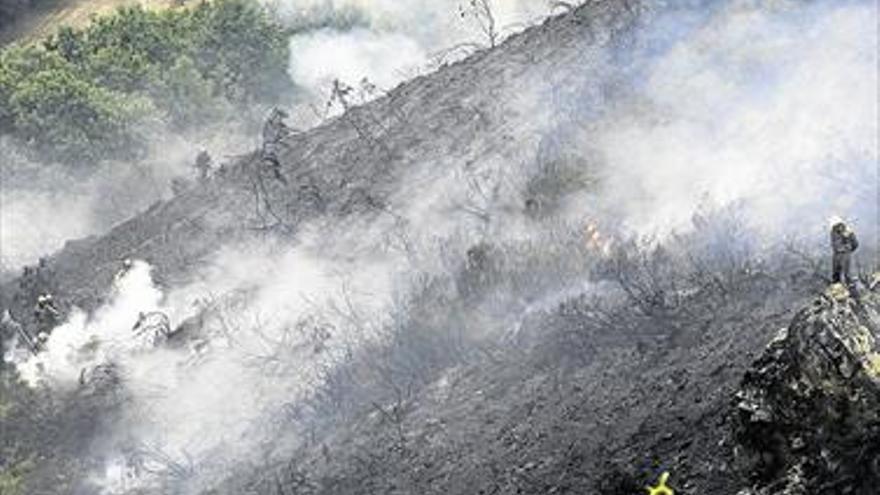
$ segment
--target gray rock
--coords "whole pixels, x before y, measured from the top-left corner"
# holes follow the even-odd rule
[[[738,444],[738,462],[753,483],[750,493],[758,495],[790,495],[812,493],[842,493],[865,494],[874,493],[880,481],[880,370],[875,337],[871,330],[880,322],[880,295],[870,292],[854,299],[841,285],[834,285],[796,315],[788,329],[771,342],[744,377],[734,399],[734,435]]]

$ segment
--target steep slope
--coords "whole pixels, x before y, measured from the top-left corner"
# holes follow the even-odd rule
[[[226,166],[229,172],[218,176],[210,184],[193,187],[174,198],[117,227],[103,237],[71,242],[41,268],[46,277],[29,286],[28,294],[16,295],[20,281],[11,282],[0,289],[0,305],[11,308],[15,318],[27,321],[37,293],[50,290],[66,309],[74,305],[90,311],[101,301],[123,257],[138,257],[153,263],[160,280],[184,281],[198,263],[226,241],[268,234],[290,236],[304,220],[321,216],[333,217],[359,213],[382,215],[390,193],[398,188],[405,171],[428,164],[439,170],[489,159],[516,160],[519,144],[534,146],[533,136],[527,144],[517,142],[529,130],[521,128],[525,110],[518,99],[518,88],[553,83],[544,76],[551,73],[564,80],[572,77],[564,67],[577,67],[585,46],[593,45],[593,30],[615,34],[635,19],[627,3],[611,2],[577,10],[513,37],[497,49],[481,52],[463,61],[401,85],[379,100],[350,109],[327,124],[289,138],[281,155],[283,173],[287,178],[287,185],[271,179],[271,174],[263,175],[255,155],[247,155]]]
[[[208,183],[181,188],[175,198],[160,203],[102,236],[69,242],[61,251],[26,269],[22,277],[0,287],[0,305],[34,334],[39,326],[33,310],[39,294],[52,292],[63,317],[76,307],[91,312],[113,297],[112,281],[125,257],[147,260],[153,267],[153,273],[161,287],[180,287],[194,280],[202,267],[218,262],[213,257],[223,247],[247,241],[299,243],[301,228],[308,223],[344,231],[348,219],[397,223],[401,215],[395,210],[405,210],[432,193],[433,181],[449,179],[450,171],[476,169],[484,163],[521,163],[523,149],[532,150],[540,138],[521,126],[532,117],[519,99],[532,93],[521,89],[548,83],[545,73],[578,65],[584,47],[593,44],[592,31],[619,28],[633,19],[631,12],[611,2],[556,18],[513,38],[501,46],[402,85],[377,101],[351,109],[324,125],[289,138],[281,158],[285,183],[275,180],[253,155],[244,155],[225,164]],[[106,454],[100,436],[92,442],[92,428],[65,434],[63,449],[46,449],[66,453],[37,466],[28,485],[39,493],[58,493],[73,487],[86,493],[96,492],[92,472],[105,473]],[[75,428],[62,414],[51,421],[33,418],[40,430]],[[459,180],[453,189],[457,195],[471,187],[468,180]],[[39,437],[50,443],[51,432],[43,431]],[[420,219],[415,215],[405,222],[418,226]],[[523,198],[516,198],[515,211],[521,211]],[[76,417],[83,411],[78,405],[72,413]],[[62,475],[66,480],[62,486],[55,482]],[[570,77],[564,70],[557,77]],[[102,412],[114,416],[115,409]],[[103,423],[114,424],[113,417]]]
[[[822,285],[801,280],[790,285],[781,280],[797,280],[802,271],[742,273],[721,290],[705,287],[673,307],[647,314],[638,310],[633,299],[623,298],[606,307],[581,297],[531,316],[516,340],[518,351],[491,351],[492,357],[454,367],[410,399],[375,404],[355,420],[305,446],[287,461],[254,474],[243,468],[214,493],[307,494],[404,493],[564,493],[633,494],[656,481],[662,471],[671,473],[669,484],[679,493],[787,495],[820,492],[866,495],[874,493],[880,471],[880,439],[877,435],[877,334],[879,293],[868,291],[853,299],[839,284],[816,296]]]
[[[369,342],[371,327],[351,308],[332,308],[354,323],[360,348],[344,340],[335,356],[318,345],[299,346],[291,361],[300,364],[330,353],[315,390],[256,422],[277,418],[286,439],[273,430],[261,454],[206,465],[210,480],[198,479],[199,466],[178,470],[146,493],[264,494],[447,493],[637,493],[667,470],[676,493],[733,495],[752,485],[753,466],[741,466],[740,450],[747,447],[733,404],[739,387],[781,387],[775,376],[746,373],[769,339],[812,297],[826,288],[823,276],[795,256],[741,254],[736,239],[742,233],[722,223],[723,237],[697,218],[697,231],[637,250],[607,242],[601,226],[577,224],[543,237],[531,234],[558,220],[548,213],[567,186],[590,190],[592,177],[569,174],[566,159],[592,173],[591,157],[550,157],[538,170],[552,170],[498,203],[481,202],[503,186],[478,180],[494,170],[521,173],[520,163],[541,160],[542,145],[556,138],[574,148],[591,137],[589,124],[567,134],[554,122],[554,114],[591,112],[593,102],[639,106],[623,98],[618,71],[598,76],[610,59],[627,71],[628,28],[640,23],[636,2],[594,2],[510,39],[501,46],[402,85],[377,101],[354,108],[324,125],[289,138],[281,155],[283,183],[261,168],[253,155],[239,158],[206,184],[194,185],[102,237],[72,242],[16,285],[2,287],[0,302],[27,324],[36,293],[51,290],[65,307],[97,308],[106,300],[121,258],[129,256],[152,262],[161,286],[176,287],[192,281],[222,246],[246,240],[295,244],[310,239],[345,270],[346,257],[366,261],[375,253],[339,232],[382,239],[401,223],[452,248],[422,253],[411,247],[423,239],[397,238],[404,255],[448,264],[447,272],[416,275],[422,286],[391,312],[385,341]],[[819,306],[817,333],[803,330],[804,313],[791,326],[783,355],[797,359],[801,343],[812,358],[812,339],[852,330],[857,307],[839,303]],[[462,201],[437,215],[425,214],[439,196],[460,197]],[[769,352],[770,370],[798,371],[774,360],[775,346]],[[278,374],[272,385],[279,387],[302,377]],[[241,383],[224,374],[230,398]],[[589,217],[591,204],[576,203],[572,209]],[[297,321],[294,330],[307,334],[314,329]],[[286,298],[274,300],[280,308],[297,304]],[[840,410],[814,418],[822,425]],[[448,220],[453,214],[472,219],[472,223]],[[246,439],[239,437],[221,445],[224,450]],[[842,318],[827,318],[844,305]]]
[[[490,351],[492,357],[454,367],[409,401],[381,403],[327,437],[322,437],[273,469],[234,475],[217,493],[307,494],[410,493],[637,494],[667,470],[674,493],[734,495],[749,485],[752,472],[737,456],[733,400],[740,381],[776,330],[788,324],[794,312],[819,286],[808,283],[790,285],[781,281],[800,276],[798,270],[784,272],[741,274],[723,288],[705,287],[679,303],[651,313],[640,311],[635,300],[623,296],[604,306],[589,298],[577,298],[533,315],[524,325],[515,350]],[[615,294],[613,285],[604,293]]]

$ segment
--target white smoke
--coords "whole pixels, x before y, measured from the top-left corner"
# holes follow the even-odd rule
[[[390,88],[407,78],[427,60],[427,53],[414,39],[403,34],[394,32],[385,34],[362,28],[344,32],[324,29],[315,33],[294,37],[290,43],[293,60],[290,70],[292,77],[297,83],[319,94],[329,89],[335,79],[357,83],[365,78],[380,88]]]
[[[75,308],[66,322],[54,329],[45,343],[43,351],[18,365],[22,378],[33,385],[44,382],[56,387],[75,387],[83,371],[108,362],[124,361],[144,348],[146,344],[135,336],[132,329],[140,313],[160,310],[163,293],[153,285],[150,266],[142,261],[136,261],[126,274],[117,281],[110,302],[91,315]]]
[[[519,155],[536,155],[547,142],[556,154],[581,157],[575,171],[597,181],[566,196],[560,214],[570,219],[588,216],[630,235],[660,237],[692,229],[694,215],[717,211],[737,212],[760,243],[774,243],[786,238],[809,239],[812,245],[826,242],[826,219],[835,214],[845,218],[870,240],[878,234],[878,190],[877,47],[876,5],[869,2],[776,2],[765,4],[735,0],[727,2],[711,2],[699,8],[650,2],[635,32],[615,38],[596,34],[603,47],[586,41],[579,47],[578,68],[540,71],[510,85],[504,97],[524,119],[517,123]]]
[[[291,62],[289,71],[294,81],[304,89],[316,103],[327,102],[332,81],[336,78],[353,87],[365,79],[385,92],[404,81],[434,68],[436,63],[452,61],[473,51],[476,46],[487,46],[489,42],[475,18],[460,15],[461,7],[470,5],[468,0],[405,0],[276,0],[269,3],[284,17],[291,19],[322,14],[330,18],[356,12],[363,21],[354,29],[329,28],[295,34],[291,40]],[[490,4],[500,38],[522,30],[552,13],[552,2],[529,0],[492,0]],[[459,45],[472,47],[465,51],[453,50],[445,57],[445,52]]]
[[[777,239],[793,230],[825,241],[826,218],[836,214],[856,221],[856,228],[876,228],[877,210],[876,7],[868,2],[760,4],[732,1],[695,17],[689,10],[655,13],[624,56],[609,48],[584,50],[584,66],[559,68],[561,75],[540,71],[527,85],[510,88],[521,120],[507,123],[522,134],[516,150],[534,152],[537,133],[568,125],[573,138],[560,141],[565,151],[586,156],[584,175],[598,174],[599,186],[573,191],[563,204],[561,220],[577,222],[590,215],[638,234],[660,234],[689,229],[693,215],[711,209],[741,211],[751,226]],[[224,470],[224,462],[272,451],[283,443],[271,420],[321,380],[313,358],[368,339],[350,319],[354,314],[366,327],[383,323],[396,292],[408,289],[399,272],[443,270],[442,248],[448,243],[459,250],[484,237],[497,241],[533,241],[552,258],[556,246],[540,224],[522,215],[522,199],[530,164],[510,161],[500,150],[497,157],[482,155],[465,175],[461,155],[412,166],[389,199],[394,216],[354,217],[335,225],[314,225],[301,231],[297,245],[249,245],[224,248],[192,284],[162,292],[151,282],[148,266],[138,262],[107,305],[90,318],[78,311],[53,333],[44,356],[22,366],[29,380],[44,379],[62,386],[76,381],[82,368],[110,360],[120,365],[134,400],[123,435],[177,459],[193,458],[204,480]],[[364,76],[390,86],[427,59],[439,39],[453,41],[446,28],[432,27],[432,18],[462,28],[451,2],[344,2],[370,12],[370,27],[344,32],[325,30],[294,37],[293,77],[320,93],[331,78],[358,79]],[[208,306],[224,317],[206,320],[206,341],[181,348],[143,349],[130,332],[139,311],[165,311],[175,326]],[[616,96],[587,98],[590,108],[564,91],[560,101],[547,102],[545,80],[558,84],[573,72],[577,96],[603,94],[595,88],[618,83]],[[123,454],[119,453],[99,480],[112,494],[126,490]],[[561,280],[562,292],[538,299],[551,304],[570,294],[564,286],[582,287],[581,280]],[[310,333],[316,327],[330,329],[330,336]],[[309,6],[316,2],[292,2],[292,6]]]
[[[193,165],[196,154],[202,149],[208,150],[217,162],[228,160],[227,156],[251,148],[253,144],[239,125],[223,122],[185,135],[171,133],[164,129],[153,129],[150,138],[148,157],[136,162],[106,161],[98,163],[72,165],[34,162],[28,159],[17,144],[0,137],[0,275],[34,263],[42,256],[49,255],[61,248],[66,241],[104,233],[112,227],[146,209],[154,202],[172,197],[172,181],[176,179],[192,180],[196,173]]]
[[[824,240],[825,219],[834,214],[845,216],[871,230],[876,229],[878,187],[877,164],[877,42],[876,7],[873,3],[807,4],[782,2],[759,7],[750,2],[731,2],[681,39],[661,40],[665,33],[647,32],[642,37],[643,49],[655,52],[657,44],[667,43],[668,49],[646,60],[634,71],[638,79],[633,102],[601,119],[590,139],[608,162],[603,194],[611,209],[636,231],[651,232],[685,227],[701,204],[743,204],[751,224],[776,238],[801,231]]]
[[[56,389],[69,389],[91,379],[96,368],[113,363],[130,398],[123,412],[122,431],[109,432],[112,446],[105,472],[95,473],[92,480],[107,493],[122,493],[135,487],[151,487],[173,474],[171,463],[191,464],[199,476],[193,483],[215,479],[233,462],[256,454],[265,455],[284,445],[279,424],[291,425],[284,415],[286,405],[295,405],[319,379],[320,364],[354,342],[365,342],[371,335],[352,334],[352,317],[367,326],[382,321],[391,297],[391,278],[396,270],[380,255],[355,260],[318,255],[308,244],[295,248],[278,245],[255,244],[223,249],[191,285],[165,292],[153,283],[150,264],[140,261],[118,278],[106,304],[90,315],[74,308],[68,320],[53,330],[41,353],[17,364],[23,379],[34,385],[41,383]],[[175,328],[205,310],[200,329],[183,330],[171,343],[155,346],[132,330],[141,313],[158,312],[166,314]],[[135,477],[132,470],[142,461],[150,467]]]

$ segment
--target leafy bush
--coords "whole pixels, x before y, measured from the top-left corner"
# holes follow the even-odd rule
[[[143,97],[125,95],[91,83],[78,76],[75,69],[56,53],[43,51],[35,47],[8,49],[0,57],[0,85],[4,88],[0,93],[0,105],[4,109],[0,118],[5,130],[49,153],[53,158],[96,159],[105,154],[120,156],[133,148],[134,138],[128,131],[129,124],[152,111],[152,105]]]
[[[17,495],[23,493],[24,474],[30,469],[31,465],[29,462],[21,462],[1,471],[0,472],[0,494]]]
[[[287,34],[258,4],[244,0],[219,0],[201,3],[192,8],[154,11],[136,7],[121,8],[111,15],[94,19],[90,26],[81,30],[65,27],[38,45],[13,46],[0,51],[0,132],[13,135],[49,157],[73,162],[136,156],[145,139],[137,130],[140,122],[157,117],[178,128],[199,125],[231,113],[231,104],[243,107],[259,103],[271,103],[293,88],[286,73],[288,54]]]

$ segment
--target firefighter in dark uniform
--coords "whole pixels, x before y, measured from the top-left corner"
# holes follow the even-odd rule
[[[213,164],[212,158],[206,150],[202,149],[196,157],[195,164],[194,166],[196,170],[199,182],[204,182],[209,179]]]
[[[851,271],[851,260],[853,252],[858,248],[859,244],[855,234],[844,222],[839,221],[834,223],[831,230],[831,245],[833,253],[832,260],[832,282],[845,284],[850,288],[854,288],[855,284]]]

